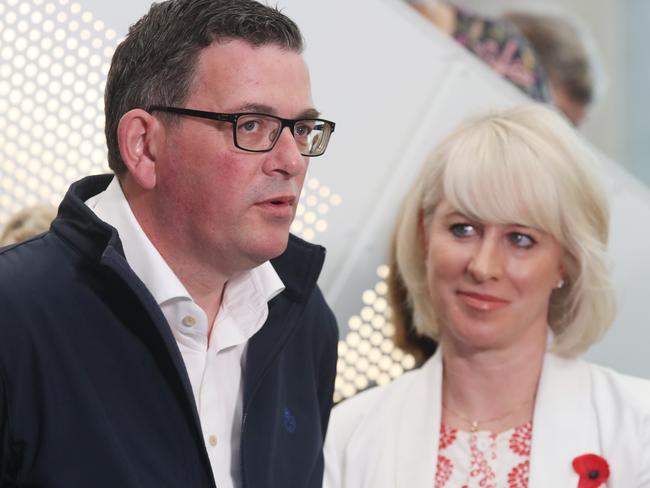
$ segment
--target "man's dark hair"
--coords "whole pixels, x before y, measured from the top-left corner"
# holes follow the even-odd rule
[[[303,39],[296,24],[275,8],[269,7],[252,0],[170,0],[160,3],[154,3],[147,14],[131,27],[124,41],[119,44],[114,54],[108,75],[105,93],[105,132],[107,141],[109,166],[118,176],[127,170],[119,151],[117,130],[120,118],[131,109],[139,108],[145,109],[153,105],[182,105],[189,94],[195,74],[199,53],[215,41],[242,40],[254,46],[277,45],[285,49],[300,53],[303,49]]]

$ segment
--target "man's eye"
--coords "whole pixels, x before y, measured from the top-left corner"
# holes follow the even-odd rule
[[[476,229],[472,225],[465,223],[459,223],[457,224],[453,224],[450,228],[451,233],[456,237],[468,237],[472,236],[476,234]]]
[[[308,136],[310,133],[312,129],[309,125],[302,123],[304,124],[297,125],[295,126],[294,133],[295,136],[304,137]]]
[[[255,120],[247,120],[247,121],[240,123],[239,126],[240,129],[247,132],[251,132],[256,131],[259,127],[259,122]]]
[[[509,233],[509,239],[515,246],[526,249],[531,248],[536,244],[536,241],[530,236],[526,234],[517,232]]]

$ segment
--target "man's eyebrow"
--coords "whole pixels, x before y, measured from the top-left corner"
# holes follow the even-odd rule
[[[309,119],[319,118],[320,114],[320,112],[314,108],[310,108],[302,112],[301,113],[298,118],[302,118]]]
[[[271,107],[267,105],[263,104],[255,103],[247,103],[239,106],[237,110],[243,112],[248,112],[263,113],[271,115],[277,115],[275,110]],[[306,109],[299,113],[296,119],[308,119],[317,118],[320,116],[320,112],[314,108]]]
[[[256,103],[246,103],[237,107],[237,111],[242,112],[247,112],[264,113],[272,115],[276,115],[270,106],[262,104]]]

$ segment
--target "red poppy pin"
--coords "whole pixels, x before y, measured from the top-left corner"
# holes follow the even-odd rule
[[[608,480],[610,474],[608,462],[602,457],[595,454],[586,454],[577,457],[574,459],[572,464],[574,469],[579,475],[579,481],[578,488],[598,488]]]

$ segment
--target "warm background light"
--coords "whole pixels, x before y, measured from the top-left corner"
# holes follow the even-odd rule
[[[365,290],[361,297],[362,307],[358,315],[353,315],[348,321],[349,332],[339,343],[339,355],[334,400],[337,402],[349,397],[366,388],[375,384],[381,385],[389,382],[415,366],[415,359],[394,346],[393,342],[394,328],[390,319],[392,312],[386,301],[387,285],[385,280],[390,272],[386,265],[378,266],[377,273],[379,280],[372,289]]]

